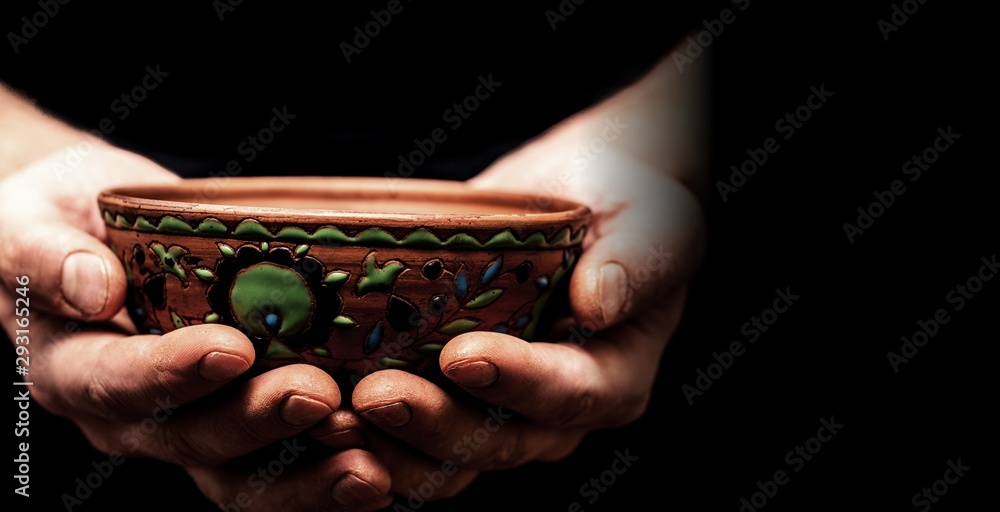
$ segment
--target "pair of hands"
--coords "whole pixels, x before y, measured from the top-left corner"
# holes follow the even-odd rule
[[[307,365],[289,365],[248,378],[240,378],[255,360],[253,346],[237,329],[215,325],[190,326],[161,336],[137,335],[123,311],[126,283],[123,267],[105,244],[105,228],[94,199],[100,190],[115,185],[170,182],[179,178],[143,157],[100,143],[74,167],[66,170],[67,150],[60,150],[0,179],[0,320],[13,341],[16,276],[30,276],[32,395],[39,405],[74,422],[99,451],[149,457],[183,466],[208,498],[218,504],[238,503],[242,510],[377,510],[391,505],[394,495],[407,497],[430,481],[434,491],[429,500],[450,497],[469,485],[480,471],[503,469],[534,461],[554,461],[571,453],[589,431],[629,424],[645,412],[661,355],[682,314],[684,282],[699,263],[702,245],[702,217],[697,199],[678,181],[615,150],[612,144],[585,165],[573,165],[571,156],[602,128],[589,119],[555,129],[505,157],[470,182],[474,187],[550,192],[591,206],[594,221],[569,289],[571,305],[576,332],[595,333],[582,340],[529,343],[498,333],[467,333],[452,340],[441,352],[440,369],[463,391],[455,395],[416,375],[394,370],[378,371],[362,379],[348,396],[327,373]],[[300,433],[311,437],[309,460],[291,463],[260,492],[247,481],[263,464],[253,456]]]

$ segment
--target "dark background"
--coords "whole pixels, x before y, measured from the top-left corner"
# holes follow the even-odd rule
[[[1000,281],[989,281],[960,312],[945,297],[998,250],[995,153],[986,154],[993,100],[983,12],[944,2],[929,0],[885,40],[878,27],[902,2],[870,2],[863,10],[832,3],[778,6],[754,1],[709,45],[712,53],[712,187],[706,204],[710,240],[705,264],[693,280],[684,320],[666,352],[649,412],[632,426],[591,434],[576,453],[562,461],[483,475],[462,496],[423,510],[566,510],[573,501],[590,510],[664,509],[736,511],[778,469],[791,476],[762,510],[916,510],[911,497],[942,477],[950,459],[972,467],[931,510],[970,510],[984,492],[995,460],[985,434],[997,401],[991,396]],[[244,174],[379,174],[395,168],[396,155],[413,150],[412,140],[442,125],[441,112],[474,90],[477,76],[491,74],[504,85],[416,173],[422,177],[466,178],[529,137],[632,80],[703,20],[714,20],[726,3],[670,4],[655,10],[640,2],[589,0],[552,31],[543,12],[560,4],[546,1],[526,8],[501,5],[447,7],[411,3],[348,65],[337,47],[386,2],[369,2],[329,14],[282,2],[280,10],[245,1],[220,22],[209,1],[195,8],[69,3],[17,53],[0,47],[0,78],[82,127],[94,128],[117,96],[139,83],[148,64],[172,73],[108,138],[191,176],[219,170],[244,138],[265,125],[274,106],[300,115]],[[74,425],[32,409],[32,498],[14,500],[19,510],[59,510],[59,496],[106,457],[89,449]],[[211,510],[182,471],[152,461],[130,460],[76,510],[147,509]],[[740,327],[771,304],[779,287],[802,297],[691,406],[681,391],[733,341],[746,341]],[[941,307],[951,311],[951,320],[896,374],[886,357]],[[842,229],[896,179],[905,180],[908,190],[852,245]],[[715,186],[770,136],[782,146],[725,202]],[[962,135],[915,183],[900,171],[904,162],[933,144],[939,126]],[[845,425],[799,472],[791,471],[785,454],[815,435],[824,417]],[[774,123],[804,103],[813,85],[835,93],[788,141]],[[580,487],[610,467],[616,451],[626,449],[640,459],[591,504]],[[40,9],[30,1],[4,6],[2,31],[19,31],[22,17]]]

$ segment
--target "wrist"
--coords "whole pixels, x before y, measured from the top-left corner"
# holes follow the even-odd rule
[[[106,144],[98,138],[75,128],[44,113],[28,99],[12,91],[0,82],[0,177],[5,176],[53,153],[68,146]]]

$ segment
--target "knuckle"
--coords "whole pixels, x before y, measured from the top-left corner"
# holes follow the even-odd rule
[[[551,413],[548,419],[550,424],[564,427],[575,426],[587,423],[592,415],[599,398],[596,390],[585,386],[580,386],[575,389],[562,403],[552,409]]]
[[[195,468],[205,468],[215,466],[225,461],[223,457],[215,453],[197,448],[189,436],[179,429],[166,427],[159,429],[161,433],[159,441],[163,457],[184,467]]]
[[[519,466],[527,462],[527,448],[524,435],[517,434],[501,437],[492,450],[491,449],[482,464],[488,469],[505,469]]]
[[[158,396],[176,396],[186,400],[189,393],[182,384],[185,379],[184,372],[173,364],[177,346],[171,347],[164,343],[160,343],[162,337],[141,348],[140,354],[143,365],[147,365],[150,376],[148,381],[152,391]]]
[[[93,409],[101,416],[106,419],[113,420],[124,420],[128,419],[130,409],[124,401],[109,389],[104,381],[100,372],[92,372],[86,380],[84,395]]]

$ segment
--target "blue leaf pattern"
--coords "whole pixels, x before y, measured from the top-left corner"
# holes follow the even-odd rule
[[[502,267],[503,261],[503,255],[500,255],[489,264],[484,271],[481,281],[482,286],[488,284],[498,276]]]

